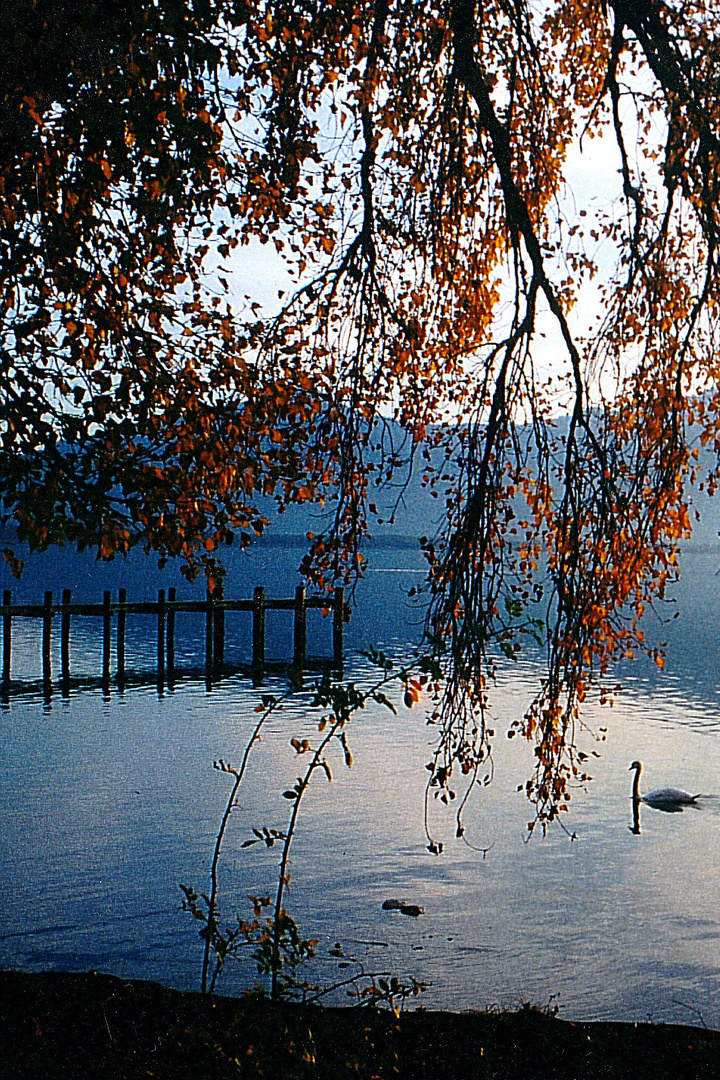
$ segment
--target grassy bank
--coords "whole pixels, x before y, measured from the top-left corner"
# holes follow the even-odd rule
[[[354,1080],[506,1080],[611,1080],[631,1077],[635,1080],[716,1080],[720,1075],[720,1032],[681,1026],[609,1023],[571,1023],[529,1008],[498,1014],[415,1011],[396,1017],[391,1012],[284,1005],[273,1008],[267,1001],[254,999],[204,998],[147,982],[129,981],[101,974],[27,974],[0,971],[0,1060],[5,1080],[131,1080],[148,1077],[196,1080],[234,1078]]]

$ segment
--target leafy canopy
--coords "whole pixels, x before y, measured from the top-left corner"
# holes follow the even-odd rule
[[[585,775],[573,728],[592,677],[604,678],[614,660],[645,646],[637,620],[675,575],[678,544],[690,532],[688,483],[717,483],[698,472],[698,444],[720,447],[717,373],[720,107],[720,11],[710,0],[376,0],[216,0],[130,0],[120,3],[9,0],[0,29],[0,143],[3,391],[1,483],[5,513],[36,546],[71,538],[109,557],[140,539],[162,556],[183,554],[191,571],[223,541],[264,528],[256,496],[270,493],[281,503],[327,500],[332,510],[326,532],[313,540],[304,568],[322,586],[359,567],[358,539],[369,526],[375,484],[395,480],[411,460],[438,494],[437,533],[427,537],[430,638],[447,662],[445,687],[435,717],[443,734],[429,783],[445,794],[459,772],[472,785],[489,754],[488,687],[497,650],[515,656],[524,632],[540,637],[548,653],[547,680],[516,727],[536,742],[536,772],[527,789],[542,824],[566,808],[571,784]],[[234,297],[229,272],[259,244],[271,244],[298,284],[270,317]],[[583,148],[602,180],[596,201],[570,182]]]

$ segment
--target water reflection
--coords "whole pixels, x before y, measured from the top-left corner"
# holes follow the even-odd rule
[[[628,819],[628,760],[642,759],[652,775],[683,778],[693,791],[720,791],[720,696],[717,660],[705,682],[685,678],[681,651],[668,658],[675,671],[655,674],[651,683],[631,677],[614,710],[587,702],[583,748],[593,754],[592,783],[574,793],[567,822],[579,838],[572,845],[560,831],[525,844],[529,807],[520,788],[532,767],[532,747],[499,738],[504,722],[522,714],[542,675],[541,665],[524,660],[500,671],[491,702],[498,717],[494,781],[468,807],[467,836],[481,853],[454,841],[453,816],[433,804],[433,827],[447,844],[442,858],[428,855],[422,825],[425,767],[435,738],[419,709],[392,715],[370,706],[353,724],[350,739],[356,764],[334,770],[333,784],[310,792],[293,855],[291,902],[298,926],[330,948],[337,939],[382,956],[382,967],[432,982],[427,1007],[471,1008],[559,998],[564,1018],[686,1021],[697,1007],[710,1025],[720,1026],[720,920],[717,909],[720,869],[707,853],[720,849],[720,801],[702,796],[703,815],[677,814],[671,819],[640,809],[641,790]],[[219,756],[232,760],[252,723],[259,692],[237,675],[205,692],[202,657],[196,650],[179,657],[193,673],[160,698],[152,679],[157,644],[150,626],[127,643],[145,678],[103,703],[101,685],[83,686],[44,714],[38,640],[27,633],[26,661],[18,663],[18,675],[34,681],[32,698],[11,699],[0,720],[0,870],[13,887],[7,896],[0,942],[0,962],[22,967],[95,968],[195,988],[198,936],[179,912],[178,880],[202,885],[224,795],[211,765]],[[282,826],[286,809],[281,794],[298,770],[289,739],[316,724],[300,692],[268,730],[235,816],[222,879],[227,917],[271,886],[276,870],[275,852],[241,847],[253,826]],[[408,640],[414,613],[402,605],[410,573],[389,551],[358,592],[358,607],[348,628],[347,677],[361,685],[370,672],[357,650],[372,642],[396,657]],[[79,679],[98,670],[102,643],[78,637]],[[396,917],[381,908],[387,897],[407,898],[425,909],[421,919]],[[223,992],[239,992],[256,977],[251,962],[228,970]],[[288,588],[288,571],[265,564],[241,589],[276,578]],[[241,656],[243,624],[227,630],[232,658]],[[268,676],[267,690],[281,692],[285,684]]]
[[[636,835],[641,835],[640,808],[641,799],[638,797],[633,797],[632,801],[633,811],[633,820],[632,825],[628,826],[630,832]]]
[[[672,814],[681,813],[690,806],[700,810],[700,805],[694,802],[687,804],[681,804],[669,802],[653,802],[651,799],[652,792],[649,796],[639,797],[635,796],[632,798],[633,814],[633,820],[632,825],[628,826],[630,832],[636,835],[641,835],[641,824],[640,805],[644,802],[653,809]]]

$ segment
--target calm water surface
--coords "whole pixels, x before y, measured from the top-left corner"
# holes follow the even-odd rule
[[[434,808],[431,826],[446,848],[439,859],[427,853],[422,818],[425,777],[434,739],[420,708],[394,716],[377,706],[360,713],[348,733],[356,764],[349,771],[337,760],[332,786],[319,779],[307,799],[293,851],[289,906],[302,930],[328,947],[338,940],[370,968],[414,975],[431,983],[423,1004],[457,1009],[553,1002],[569,1018],[720,1023],[720,798],[707,798],[701,808],[670,816],[642,807],[641,835],[632,835],[630,760],[641,758],[645,788],[670,784],[713,795],[720,793],[719,556],[688,553],[678,598],[685,615],[655,630],[668,642],[668,665],[662,674],[642,664],[623,673],[625,689],[612,709],[589,705],[580,741],[593,758],[593,783],[575,793],[567,825],[575,841],[559,829],[527,842],[528,803],[516,789],[533,767],[530,747],[498,737],[493,784],[467,807],[467,845],[455,840],[453,816]],[[108,695],[92,689],[44,704],[39,694],[13,698],[0,715],[0,858],[4,893],[0,964],[23,969],[101,970],[193,989],[198,985],[200,945],[192,919],[180,911],[179,881],[205,890],[211,845],[229,785],[211,766],[216,757],[239,761],[260,691],[238,676],[208,691],[200,681],[183,681],[161,697],[152,686]],[[289,806],[280,794],[297,776],[297,760],[288,740],[312,729],[306,695],[299,694],[273,717],[255,757],[228,835],[221,881],[225,911],[248,914],[246,895],[272,891],[277,851],[240,847],[254,826],[283,827]],[[358,650],[372,641],[400,654],[421,620],[404,598],[422,564],[412,550],[378,550],[349,627],[347,677],[366,681],[372,673]],[[63,552],[31,566],[23,583],[2,582],[18,595],[38,600],[43,588],[75,586],[75,597],[97,600],[102,589],[126,584],[133,596],[147,597],[170,580],[148,568],[128,579],[128,565],[98,568]],[[226,593],[249,596],[254,583],[265,584],[272,595],[291,595],[297,552],[273,548],[231,571]],[[493,701],[500,733],[522,711],[538,684],[540,669],[528,661],[504,669]],[[13,673],[24,680],[39,677],[39,626],[17,621]],[[97,674],[100,656],[97,628],[78,619],[73,628],[73,662],[76,673]],[[129,620],[128,664],[152,670],[154,626]],[[187,616],[178,622],[178,663],[198,663],[202,655],[202,627]],[[228,622],[228,659],[247,654],[248,626],[239,618]],[[248,960],[228,967],[221,988],[231,994],[254,980]],[[426,909],[417,921],[380,908],[386,897],[402,897]],[[273,653],[289,653],[290,629],[278,620],[271,629]],[[329,643],[329,627],[320,621],[311,629],[318,651]],[[284,691],[282,679],[267,679],[264,691]]]

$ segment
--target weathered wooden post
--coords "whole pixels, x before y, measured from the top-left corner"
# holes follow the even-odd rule
[[[206,604],[206,634],[205,667],[206,685],[210,688],[212,681],[213,657],[213,628],[214,624],[213,601],[213,597],[208,585]]]
[[[335,590],[333,601],[333,659],[336,666],[341,667],[343,663],[343,642],[345,611],[344,588],[338,586]]]
[[[66,697],[69,692],[70,666],[70,614],[69,609],[72,599],[72,592],[69,588],[62,591],[61,622],[61,686],[62,692]]]
[[[157,676],[159,688],[163,686],[165,673],[165,651],[166,629],[166,593],[164,589],[158,589],[157,618]]]
[[[10,681],[11,671],[12,618],[9,610],[11,605],[12,599],[11,590],[3,590],[3,608],[5,609],[3,613],[3,657],[2,680],[3,688],[6,692]]]
[[[170,587],[168,591],[167,634],[167,667],[169,680],[173,676],[175,665],[175,612],[174,605],[176,601],[176,587]]]
[[[44,595],[42,639],[42,660],[43,682],[46,689],[50,685],[52,680],[51,659],[51,642],[53,610],[52,603],[53,596],[52,591],[45,591]]]
[[[300,672],[304,667],[306,662],[307,646],[307,630],[305,596],[305,587],[301,585],[296,587],[295,594],[294,619],[294,645],[293,656],[295,668]]]
[[[265,659],[265,587],[257,586],[254,591],[253,606],[253,640],[252,644],[253,654],[253,672],[256,677],[260,677],[264,671]]]
[[[110,672],[111,644],[111,621],[112,617],[111,598],[111,592],[106,589],[103,593],[102,617],[103,624],[102,665],[102,681],[104,690],[107,692],[109,688]]]
[[[221,604],[224,597],[223,585],[219,583],[215,586],[214,597],[213,642],[213,664],[216,673],[221,673],[224,665],[225,623],[225,612]]]
[[[127,614],[124,607],[127,602],[127,590],[124,588],[120,588],[118,594],[118,600],[119,604],[117,622],[117,671],[118,683],[121,689],[123,688],[125,676],[125,663],[126,655],[125,651],[126,633],[126,622]]]

